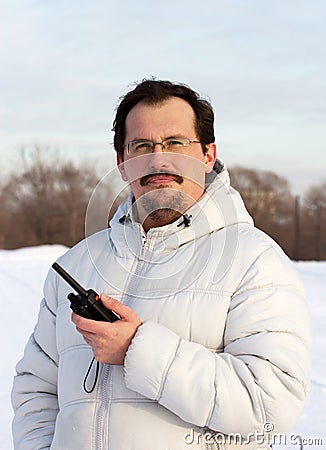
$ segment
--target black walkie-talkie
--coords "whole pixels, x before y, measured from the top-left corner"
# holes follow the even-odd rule
[[[57,263],[53,263],[52,268],[79,294],[69,293],[67,297],[70,301],[70,308],[77,314],[83,317],[98,321],[114,322],[120,319],[120,317],[112,311],[105,307],[101,301],[99,295],[92,289],[85,290],[76,280]]]

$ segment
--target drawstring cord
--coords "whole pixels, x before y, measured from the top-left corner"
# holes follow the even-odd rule
[[[86,393],[90,393],[94,391],[98,379],[99,367],[99,363],[100,362],[96,361],[96,370],[93,384],[91,388],[92,389],[87,389],[87,385],[86,387],[88,377],[89,375],[95,360],[95,357],[93,357],[86,373],[83,383],[83,388]]]

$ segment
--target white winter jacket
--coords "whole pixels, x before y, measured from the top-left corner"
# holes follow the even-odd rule
[[[225,168],[209,186],[201,200],[186,212],[190,222],[182,218],[171,224],[144,232],[141,226],[133,221],[130,200],[118,209],[110,228],[85,239],[61,257],[59,263],[84,286],[108,294],[134,309],[143,322],[130,345],[123,366],[100,365],[99,378],[94,391],[88,395],[83,389],[83,380],[93,355],[91,350],[73,325],[67,295],[72,290],[51,268],[46,282],[37,325],[26,347],[24,357],[18,364],[12,395],[15,412],[13,432],[16,449],[31,450],[50,448],[54,450],[158,450],[255,448],[268,448],[263,438],[274,433],[290,430],[301,413],[307,392],[310,366],[310,342],[309,321],[302,285],[291,263],[274,241],[254,227],[238,193],[229,186],[228,174]],[[93,369],[88,379],[95,377]]]

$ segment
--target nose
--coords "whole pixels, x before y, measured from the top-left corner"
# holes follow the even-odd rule
[[[160,169],[168,167],[170,163],[169,157],[168,153],[164,152],[164,144],[160,142],[156,142],[155,144],[154,142],[153,150],[149,157],[149,163],[151,168],[155,170],[160,170]]]
[[[153,143],[153,152],[151,153],[157,153],[158,151],[160,152],[164,152],[164,144],[161,142],[157,142]]]

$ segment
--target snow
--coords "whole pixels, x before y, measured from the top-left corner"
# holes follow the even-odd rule
[[[13,250],[0,250],[0,293],[2,300],[0,339],[2,347],[2,358],[0,384],[0,404],[1,408],[0,423],[1,437],[0,450],[9,450],[13,448],[11,436],[11,421],[13,415],[10,402],[10,392],[16,363],[22,356],[25,344],[36,322],[40,299],[42,298],[43,283],[50,267],[55,260],[67,250],[65,246],[51,245]],[[287,437],[275,444],[274,449],[292,449],[299,448],[299,440],[301,439],[305,448],[313,449],[326,447],[326,376],[325,372],[326,364],[325,354],[326,342],[326,336],[324,332],[326,325],[326,262],[297,262],[296,266],[303,279],[306,289],[307,299],[311,314],[313,333],[313,346],[312,353],[313,367],[311,387],[308,399],[302,415],[294,430],[288,433]]]

